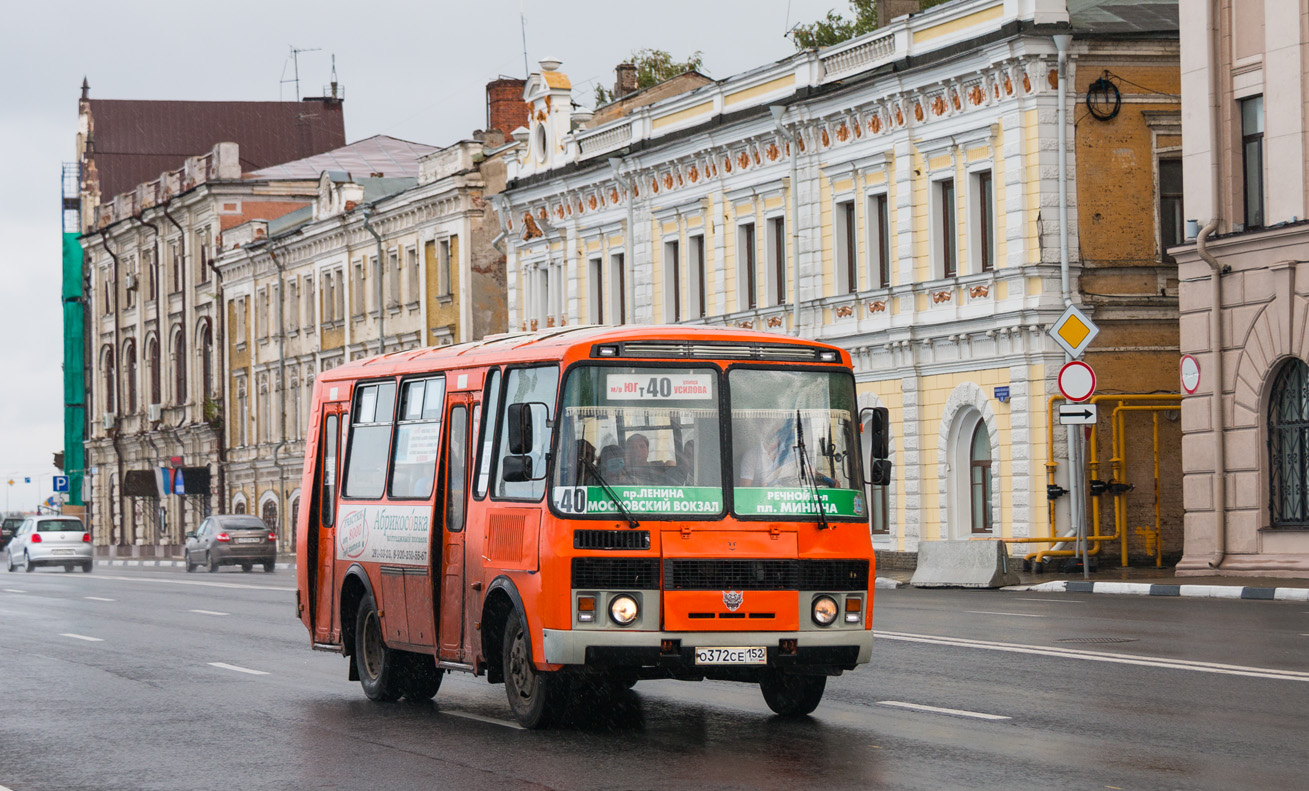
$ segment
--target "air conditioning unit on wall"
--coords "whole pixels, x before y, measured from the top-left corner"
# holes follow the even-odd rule
[[[148,407],[148,418],[149,422],[153,423],[160,422],[162,415],[162,408],[160,404],[150,404]]]
[[[102,415],[102,425],[105,430],[109,430],[114,427],[115,417],[113,414],[107,413]]]
[[[128,273],[125,278],[125,285],[128,290],[132,290],[136,288],[138,284],[136,274]]]

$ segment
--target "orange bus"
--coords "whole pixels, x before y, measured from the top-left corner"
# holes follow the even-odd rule
[[[525,727],[541,727],[556,719],[577,683],[603,689],[647,679],[727,679],[759,684],[769,708],[783,715],[809,714],[820,702],[828,678],[870,660],[874,569],[854,381],[847,352],[829,345],[758,332],[718,328],[629,326],[569,328],[377,356],[325,371],[315,382],[302,491],[312,493],[297,520],[297,609],[315,647],[349,658],[349,674],[372,700],[432,698],[446,671],[466,671],[505,685],[512,713]],[[889,466],[873,448],[871,471],[884,476]]]

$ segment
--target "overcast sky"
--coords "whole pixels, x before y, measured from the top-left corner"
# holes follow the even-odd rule
[[[6,509],[29,510],[51,494],[52,452],[62,449],[62,321],[60,307],[60,165],[75,158],[78,90],[85,75],[95,99],[289,100],[295,97],[289,48],[315,49],[299,54],[300,95],[319,95],[330,80],[332,54],[344,92],[347,141],[351,142],[380,133],[437,146],[452,143],[485,124],[484,84],[499,75],[524,77],[522,14],[526,20],[526,56],[533,69],[541,58],[557,57],[575,86],[574,101],[590,105],[595,82],[612,87],[614,66],[638,48],[666,49],[679,59],[701,50],[706,74],[719,79],[789,55],[795,48],[783,34],[794,23],[819,18],[832,8],[849,15],[847,0],[664,0],[642,3],[584,0],[507,0],[399,2],[231,2],[210,4],[122,1],[111,3],[45,1],[7,4],[0,27],[0,320],[0,486],[5,486]]]

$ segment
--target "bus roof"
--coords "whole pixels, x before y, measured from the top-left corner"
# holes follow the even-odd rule
[[[520,362],[560,360],[570,357],[590,357],[595,346],[614,346],[616,358],[639,360],[662,359],[744,360],[789,362],[821,362],[850,364],[849,354],[837,346],[791,336],[746,329],[684,325],[581,325],[534,332],[503,333],[460,344],[407,350],[356,360],[323,372],[319,379],[346,380],[403,373],[415,370],[461,368]],[[818,354],[824,351],[836,352],[835,360],[819,359]]]

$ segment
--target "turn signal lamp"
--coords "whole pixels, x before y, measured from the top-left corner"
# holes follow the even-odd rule
[[[862,600],[856,597],[850,597],[845,600],[845,622],[853,624],[861,622]]]
[[[591,596],[579,596],[577,601],[578,617],[578,622],[594,622],[595,597]]]

